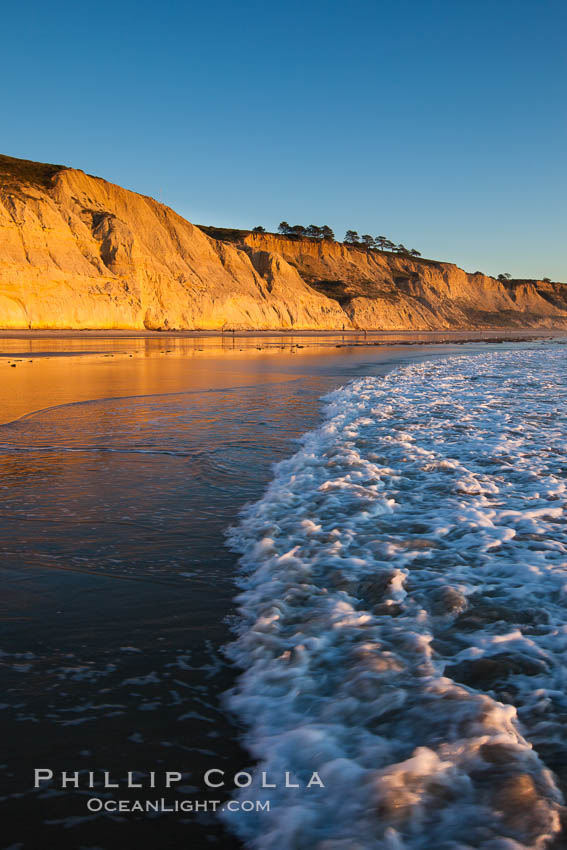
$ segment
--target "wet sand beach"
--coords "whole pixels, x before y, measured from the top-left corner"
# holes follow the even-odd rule
[[[0,364],[2,383],[0,424],[48,407],[111,397],[125,397],[182,391],[202,391],[282,380],[317,372],[343,374],[365,362],[395,362],[406,354],[406,347],[411,346],[412,356],[420,356],[420,346],[458,346],[488,342],[500,345],[513,340],[547,339],[551,336],[567,336],[567,331],[529,330],[519,332],[515,330],[415,332],[338,332],[264,333],[180,332],[175,333],[115,331],[0,331]]]

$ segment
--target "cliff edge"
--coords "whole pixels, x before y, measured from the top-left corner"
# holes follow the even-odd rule
[[[0,156],[0,327],[38,329],[124,328],[129,329],[330,329],[354,327],[373,329],[408,329],[567,326],[567,285],[537,281],[499,281],[481,274],[470,275],[453,265],[352,248],[336,243],[294,240],[270,234],[244,233],[236,239],[213,238],[160,203],[75,169]]]

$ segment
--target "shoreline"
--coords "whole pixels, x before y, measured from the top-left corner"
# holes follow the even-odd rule
[[[384,334],[382,339],[324,332],[305,336],[300,333],[288,336],[252,333],[238,338],[219,334],[207,336],[154,334],[150,336],[133,337],[128,333],[97,333],[32,332],[26,337],[13,333],[8,337],[0,335],[0,368],[3,380],[3,401],[0,426],[48,408],[99,400],[194,392],[203,393],[220,389],[233,390],[260,383],[280,383],[304,377],[308,374],[339,372],[347,382],[363,366],[371,369],[426,357],[482,349],[487,346],[542,344],[555,339],[560,345],[567,334],[530,331],[523,333],[460,333],[442,334],[405,332]]]
[[[50,408],[91,401],[149,396],[165,396],[175,393],[204,393],[222,389],[231,391],[253,385],[290,382],[312,374],[338,374],[346,381],[364,369],[380,369],[422,358],[460,352],[481,350],[485,347],[544,343],[554,339],[561,344],[561,336],[532,332],[520,336],[512,333],[472,336],[468,334],[417,334],[408,332],[381,339],[358,339],[339,334],[284,337],[259,336],[255,333],[239,339],[220,335],[207,337],[155,335],[151,338],[109,335],[88,337],[57,332],[42,332],[23,340],[21,336],[0,337],[0,371],[3,381],[3,399],[0,426]]]
[[[0,361],[16,362],[30,358],[75,357],[154,356],[159,353],[187,357],[202,352],[210,354],[216,351],[250,354],[254,349],[267,353],[286,352],[296,354],[303,349],[332,349],[379,348],[400,346],[520,343],[525,342],[567,339],[567,329],[527,329],[520,331],[508,329],[485,331],[343,331],[245,331],[225,333],[213,331],[153,332],[109,331],[0,331]]]
[[[533,328],[511,327],[502,326],[478,329],[474,328],[377,330],[373,329],[338,329],[329,330],[271,329],[221,330],[194,329],[180,330],[148,330],[112,329],[0,329],[0,339],[27,338],[72,338],[76,339],[101,338],[151,338],[160,339],[165,337],[184,338],[228,338],[273,337],[283,336],[292,338],[298,336],[321,338],[340,336],[355,338],[361,337],[368,338],[424,335],[425,336],[437,336],[442,335],[452,337],[463,335],[474,337],[490,337],[494,335],[532,337],[561,334],[567,336],[567,326]]]

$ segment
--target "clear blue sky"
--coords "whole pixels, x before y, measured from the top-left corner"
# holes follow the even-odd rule
[[[164,201],[194,223],[275,229],[279,222],[330,224],[341,239],[346,228],[390,237],[431,257],[454,261],[470,270],[567,280],[567,62],[566,58],[567,6],[564,0],[354,0],[170,1],[27,2],[3,4],[1,152],[14,156],[71,165]]]

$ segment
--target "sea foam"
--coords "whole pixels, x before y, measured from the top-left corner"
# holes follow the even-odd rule
[[[453,357],[399,368],[384,377],[358,378],[326,398],[325,423],[302,438],[300,451],[279,465],[262,500],[246,508],[229,541],[241,555],[239,619],[229,654],[243,670],[227,701],[246,726],[245,744],[257,761],[256,775],[295,776],[300,788],[254,789],[254,798],[270,801],[270,812],[225,814],[228,824],[251,846],[264,850],[483,849],[546,848],[558,834],[567,762],[567,535],[565,508],[567,477],[567,377],[565,348],[550,348]],[[317,771],[326,787],[304,788],[313,771]],[[238,792],[241,800],[251,799],[251,787]]]

